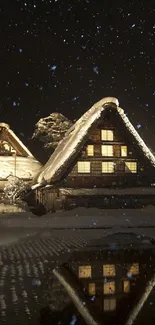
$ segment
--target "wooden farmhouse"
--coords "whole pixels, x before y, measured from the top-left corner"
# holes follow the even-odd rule
[[[10,128],[8,124],[4,123],[0,123],[0,190],[4,190],[3,189],[7,181],[9,176],[16,176],[24,180],[24,181],[31,182],[36,173],[38,173],[39,169],[41,168],[41,164],[36,160],[32,154],[22,142],[15,134]]]
[[[153,204],[155,200],[155,190],[153,186],[155,182],[155,158],[125,114],[123,109],[119,107],[118,99],[111,97],[106,97],[95,104],[70,128],[50,158],[40,171],[34,181],[36,204],[44,206],[47,211],[55,211],[61,209],[68,209],[76,206],[110,208],[124,207],[137,207],[149,204]]]

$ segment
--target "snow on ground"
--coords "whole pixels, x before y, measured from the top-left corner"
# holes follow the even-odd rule
[[[41,217],[35,216],[31,212],[9,213],[11,214],[6,213],[0,214],[0,226],[13,227],[38,227],[45,228],[47,227],[59,229],[62,228],[96,228],[119,227],[155,227],[155,207],[149,206],[144,209],[116,209],[102,210],[94,208],[87,209],[83,208],[78,208],[73,210],[67,211],[63,211],[55,213],[49,213]]]

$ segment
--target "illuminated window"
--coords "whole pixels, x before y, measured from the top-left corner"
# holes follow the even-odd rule
[[[114,163],[112,162],[102,162],[102,173],[113,173],[114,171]]]
[[[94,145],[88,145],[87,148],[87,155],[90,156],[94,156]]]
[[[128,274],[133,275],[138,275],[139,273],[139,263],[135,263],[131,265],[128,271]]]
[[[136,173],[137,171],[137,163],[135,162],[125,162],[125,172],[130,173]]]
[[[113,141],[114,135],[113,130],[101,130],[101,140],[106,141]]]
[[[127,146],[121,146],[121,155],[122,157],[126,157],[127,155]]]
[[[104,299],[103,307],[104,311],[112,311],[116,310],[116,298],[112,298],[110,299]]]
[[[109,282],[105,282],[103,286],[104,292],[104,294],[109,295],[110,294],[114,294],[115,292],[115,282],[113,281]]]
[[[103,265],[103,276],[107,277],[111,277],[116,275],[115,269],[115,265],[113,264],[105,264],[107,265]]]
[[[90,173],[90,162],[84,161],[80,161],[82,162],[78,162],[78,173]]]
[[[129,293],[130,291],[130,284],[129,280],[124,280],[123,283],[123,289],[124,293]]]
[[[89,265],[85,266],[79,266],[79,278],[91,278],[91,274],[92,270],[91,272],[91,266]]]
[[[102,156],[113,156],[113,146],[111,145],[102,145],[101,149],[102,149],[101,153],[102,151]]]
[[[96,293],[95,283],[89,283],[88,287],[88,291],[90,296],[97,294]]]

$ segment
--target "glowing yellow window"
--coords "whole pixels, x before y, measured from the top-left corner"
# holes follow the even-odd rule
[[[103,306],[104,311],[112,311],[116,310],[116,298],[112,298],[110,299],[104,299]]]
[[[78,173],[90,173],[90,162],[84,161],[80,161],[82,162],[78,162]]]
[[[135,263],[131,265],[128,271],[128,274],[133,275],[138,275],[139,273],[139,263]]]
[[[115,292],[115,282],[113,281],[109,282],[105,282],[103,286],[104,292],[104,294],[109,295],[110,294],[114,294]]]
[[[102,173],[113,173],[114,171],[114,163],[112,162],[102,162]]]
[[[111,145],[102,145],[101,150],[102,148],[101,153],[102,151],[102,156],[113,156],[113,146]]]
[[[113,130],[101,130],[101,140],[106,141],[113,141],[114,137],[114,135]]]
[[[91,278],[91,271],[92,273],[91,266],[89,265],[85,266],[79,266],[79,278]]]
[[[90,156],[94,156],[94,145],[88,145],[87,148],[87,155]]]
[[[88,287],[88,291],[90,296],[97,294],[96,293],[95,283],[89,283]]]
[[[126,157],[127,155],[127,146],[121,146],[121,155],[122,157]]]
[[[123,283],[123,289],[124,293],[129,293],[130,291],[130,284],[129,280],[124,280]]]
[[[115,269],[115,265],[113,264],[105,264],[107,265],[103,265],[103,276],[107,277],[111,277],[116,275]]]
[[[125,162],[125,172],[130,173],[137,173],[137,163],[135,162]]]

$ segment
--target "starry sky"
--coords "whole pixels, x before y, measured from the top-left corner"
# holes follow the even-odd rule
[[[122,0],[29,0],[0,0],[0,103],[1,121],[8,123],[26,145],[35,153],[35,147],[30,139],[35,125],[39,118],[44,117],[56,111],[73,120],[78,118],[97,101],[106,96],[118,97],[120,105],[125,111],[134,125],[151,149],[155,152],[155,1],[146,0],[142,1],[132,0],[128,1]]]

